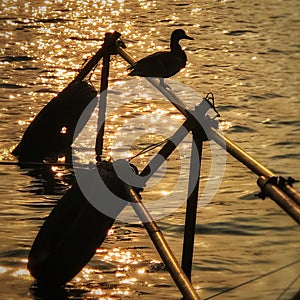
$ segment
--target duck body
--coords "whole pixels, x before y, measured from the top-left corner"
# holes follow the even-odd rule
[[[178,42],[182,39],[194,40],[190,37],[182,29],[178,29],[172,32],[170,46],[170,51],[160,51],[152,54],[143,58],[130,67],[129,66],[129,70],[133,70],[127,75],[132,76],[150,77],[167,78],[173,76],[185,67],[187,61],[187,57],[185,53]]]

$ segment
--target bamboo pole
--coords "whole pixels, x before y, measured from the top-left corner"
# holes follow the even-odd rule
[[[190,170],[189,177],[188,196],[186,208],[185,221],[184,237],[182,253],[182,261],[181,265],[183,270],[191,282],[191,277],[193,257],[194,245],[195,232],[197,213],[197,209],[199,189],[200,179],[200,173],[202,158],[203,138],[193,132],[193,140],[191,153]]]
[[[210,132],[210,135],[213,139],[216,142],[235,158],[245,165],[245,166],[257,175],[259,176],[272,177],[276,175],[271,171],[265,167],[246,152],[241,148],[233,142],[219,132],[213,128],[209,128]]]
[[[105,127],[106,109],[107,103],[108,78],[109,76],[110,56],[109,52],[103,55],[103,61],[101,77],[100,96],[99,104],[98,123],[98,131],[96,139],[96,143],[95,147],[96,157],[97,162],[101,161],[101,157],[103,152],[104,137]]]
[[[152,159],[148,165],[141,171],[139,175],[143,178],[144,181],[143,184],[146,184],[147,180],[151,178],[151,177],[158,169],[161,165],[171,154],[187,135],[189,132],[189,130],[187,130],[189,121],[187,119],[168,140],[167,142],[160,150]]]
[[[162,233],[142,202],[140,198],[134,189],[130,186],[129,191],[130,195],[133,201],[131,204],[134,210],[142,222],[163,261],[165,264],[170,274],[184,297],[184,299],[188,300],[201,299],[191,283],[186,275],[181,268],[179,264],[167,243]]]
[[[289,184],[285,184],[282,186],[282,190],[292,199],[300,206],[300,193],[299,193]]]
[[[287,195],[274,183],[270,180],[263,176],[260,176],[258,180],[258,184],[261,188],[263,194],[270,197],[271,198],[286,212],[299,224],[300,224],[300,207],[297,205],[295,205],[294,201]]]

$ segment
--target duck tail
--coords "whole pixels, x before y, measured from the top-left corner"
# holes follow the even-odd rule
[[[140,75],[138,71],[134,69],[133,70],[133,65],[130,69],[127,70],[132,70],[128,75],[129,76],[139,76]]]
[[[128,70],[133,70],[136,64],[136,63],[132,65],[131,65],[126,69]]]

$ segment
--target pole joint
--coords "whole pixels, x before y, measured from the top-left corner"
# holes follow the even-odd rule
[[[288,177],[287,179],[281,176],[277,176],[276,175],[266,178],[263,176],[259,177],[257,181],[257,184],[260,186],[261,192],[260,192],[256,195],[263,200],[268,196],[265,188],[267,184],[272,184],[276,186],[282,190],[287,186],[292,186],[293,183],[300,182],[292,177]]]
[[[278,185],[281,180],[284,179],[284,178],[280,176],[277,176],[273,175],[275,176],[271,176],[267,178],[266,178],[262,176],[258,178],[257,183],[260,187],[261,191],[255,195],[263,200],[268,196],[265,188],[267,185],[268,184]],[[259,181],[261,181],[261,184],[259,184]]]
[[[109,54],[112,55],[117,55],[118,53],[118,48],[122,48],[125,49],[127,48],[125,44],[121,38],[118,38],[114,44],[110,45],[109,50]],[[113,34],[114,33],[108,32],[105,34],[104,42],[106,42],[110,39]]]
[[[195,137],[199,138],[203,141],[207,141],[211,139],[207,134],[209,131],[204,129],[214,128],[217,129],[219,122],[217,117],[221,117],[217,110],[214,103],[214,97],[212,93],[208,93],[202,100],[199,104],[195,106],[194,110],[189,110],[190,120],[191,120],[190,127]],[[212,110],[214,115],[212,116]]]

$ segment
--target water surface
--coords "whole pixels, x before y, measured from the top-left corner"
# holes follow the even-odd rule
[[[275,173],[300,179],[299,56],[300,51],[299,22],[300,2],[295,0],[231,1],[145,1],[141,0],[111,1],[30,1],[3,1],[0,5],[0,69],[0,161],[16,160],[10,153],[20,140],[25,129],[40,109],[72,80],[85,61],[99,49],[106,31],[116,30],[121,33],[129,52],[137,59],[155,51],[167,48],[171,31],[177,28],[184,28],[195,41],[181,41],[186,50],[189,62],[185,70],[173,77],[170,84],[192,108],[201,101],[190,90],[202,97],[213,91],[225,134]],[[150,239],[141,225],[118,220],[103,245],[85,268],[63,290],[42,292],[26,269],[27,257],[33,241],[41,225],[69,185],[71,174],[66,168],[52,170],[52,176],[46,177],[42,170],[23,169],[17,166],[0,165],[0,263],[1,299],[132,299],[180,299],[180,293],[163,265]],[[299,290],[299,249],[300,245],[299,226],[269,199],[263,201],[255,196],[258,191],[256,184],[257,177],[228,154],[226,167],[221,186],[212,200],[198,211],[192,281],[203,300],[253,279],[257,279],[214,299],[288,299]],[[126,70],[128,64],[119,57],[113,57],[111,65],[109,105],[114,113],[109,114],[106,136],[105,154],[117,157],[127,151],[128,141],[135,141],[134,153],[171,135],[183,119],[165,99],[148,90],[147,84],[143,80],[129,81]],[[144,201],[150,203],[167,195],[169,203],[185,199],[189,164],[191,139],[187,138],[165,167],[166,178],[161,181],[153,179],[143,193]],[[179,261],[180,261],[185,212],[184,204],[157,222]],[[203,154],[201,186],[202,191],[210,172],[211,147],[206,142]],[[93,159],[93,135],[88,133],[82,143],[77,143],[77,150],[85,146],[89,151],[77,155],[84,160]],[[146,165],[153,151],[133,161],[140,168]],[[93,73],[90,80],[99,91],[100,65]],[[126,98],[124,106],[117,102],[120,97]],[[133,85],[141,87],[139,93],[134,92]],[[177,193],[169,193],[175,185]],[[93,124],[88,130],[96,129]]]

